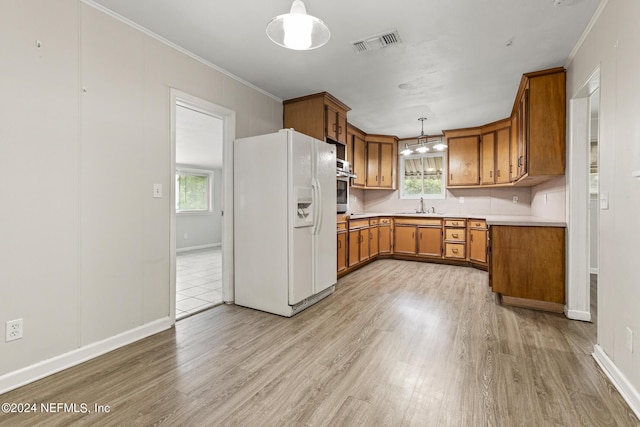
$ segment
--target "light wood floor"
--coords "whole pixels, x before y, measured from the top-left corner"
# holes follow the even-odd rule
[[[341,279],[335,294],[290,319],[225,304],[183,320],[173,329],[1,396],[0,402],[55,402],[111,405],[110,414],[42,414],[0,415],[0,425],[150,425],[331,426],[379,425],[400,426],[637,426],[639,422],[590,357],[596,337],[594,324],[566,320],[564,316],[496,305],[494,296],[487,287],[487,273],[469,268],[381,259]]]

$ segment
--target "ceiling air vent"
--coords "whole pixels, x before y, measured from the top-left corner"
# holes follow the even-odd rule
[[[402,43],[397,30],[392,31],[383,33],[378,35],[367,37],[362,40],[352,42],[353,49],[358,53],[366,51],[377,50],[386,47],[390,45]]]

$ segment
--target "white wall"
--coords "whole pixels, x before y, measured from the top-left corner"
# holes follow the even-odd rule
[[[222,242],[222,170],[213,170],[213,176],[212,201],[213,207],[212,212],[206,213],[188,213],[176,215],[176,249],[182,249],[195,248],[203,246],[220,245]],[[186,232],[187,238],[183,238]],[[196,168],[202,170],[202,168],[198,167]]]
[[[609,195],[610,209],[600,211],[600,253],[598,297],[598,344],[633,389],[633,393],[638,400],[640,386],[640,340],[640,288],[638,262],[638,243],[640,239],[640,227],[636,226],[640,214],[640,183],[631,177],[631,172],[640,169],[640,128],[638,124],[640,109],[640,28],[637,23],[640,12],[640,3],[636,0],[609,0],[568,67],[567,79],[569,99],[573,98],[594,70],[600,65],[600,111],[599,115],[600,133],[600,192]],[[634,331],[636,339],[634,354],[625,349],[625,327],[629,327]]]
[[[425,208],[435,207],[436,212],[451,215],[491,214],[496,215],[531,215],[531,190],[527,187],[510,187],[512,188],[474,189],[466,189],[446,190],[446,199],[425,199]],[[419,200],[411,199],[400,199],[399,191],[381,190],[362,190],[364,199],[364,210],[368,212],[377,212],[394,213],[415,211],[419,205]],[[513,196],[518,196],[518,204],[513,204]],[[464,203],[459,202],[464,198]]]
[[[532,188],[532,206],[531,214],[540,217],[555,220],[565,221],[566,217],[566,176],[561,176],[536,186]]]
[[[170,213],[173,206],[168,195],[173,175],[170,165],[170,88],[174,88],[236,111],[236,138],[272,132],[282,127],[282,103],[172,48],[78,0],[12,0],[0,2],[0,89],[5,100],[0,105],[0,163],[5,179],[0,181],[0,192],[5,209],[0,210],[0,321],[24,318],[24,339],[8,343],[0,339],[0,389],[11,385],[11,373],[170,316],[170,291]],[[152,199],[153,183],[163,184],[165,197]]]

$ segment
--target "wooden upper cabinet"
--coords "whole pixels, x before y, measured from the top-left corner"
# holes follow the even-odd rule
[[[510,127],[506,127],[496,131],[495,150],[495,184],[505,184],[510,182]]]
[[[494,171],[495,167],[495,143],[496,137],[495,132],[490,132],[488,133],[483,133],[481,144],[481,184],[495,184],[495,179]]]
[[[477,128],[451,131],[443,131],[448,144],[447,155],[448,169],[447,180],[447,186],[465,186],[478,185],[480,181],[480,129]]]
[[[357,187],[364,187],[366,184],[366,143],[363,137],[354,134],[352,145],[353,147],[352,152],[354,157],[350,160],[352,169],[352,173],[356,175],[356,177],[352,179],[352,186]]]
[[[351,109],[327,92],[319,93],[298,98],[287,100],[283,102],[283,128],[291,128],[320,140],[346,145],[347,141],[347,112]]]
[[[366,188],[391,189],[395,189],[396,185],[395,180],[396,174],[397,154],[397,138],[393,136],[381,135],[368,135],[365,137],[366,145]]]
[[[482,127],[481,156],[481,185],[507,184],[510,182],[510,151],[511,119],[507,119],[489,124]]]
[[[560,67],[532,73],[523,74],[511,117],[517,121],[517,131],[512,148],[517,150],[517,163],[513,166],[515,178],[520,181],[516,184],[531,186],[565,173],[565,166],[566,144],[565,138],[566,130],[566,74],[564,68]]]

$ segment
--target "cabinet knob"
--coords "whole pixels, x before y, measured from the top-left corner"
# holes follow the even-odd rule
[[[451,235],[455,238],[458,238],[458,233],[454,233]]]
[[[452,251],[453,253],[457,254],[458,253],[458,249],[457,248],[453,248]]]

